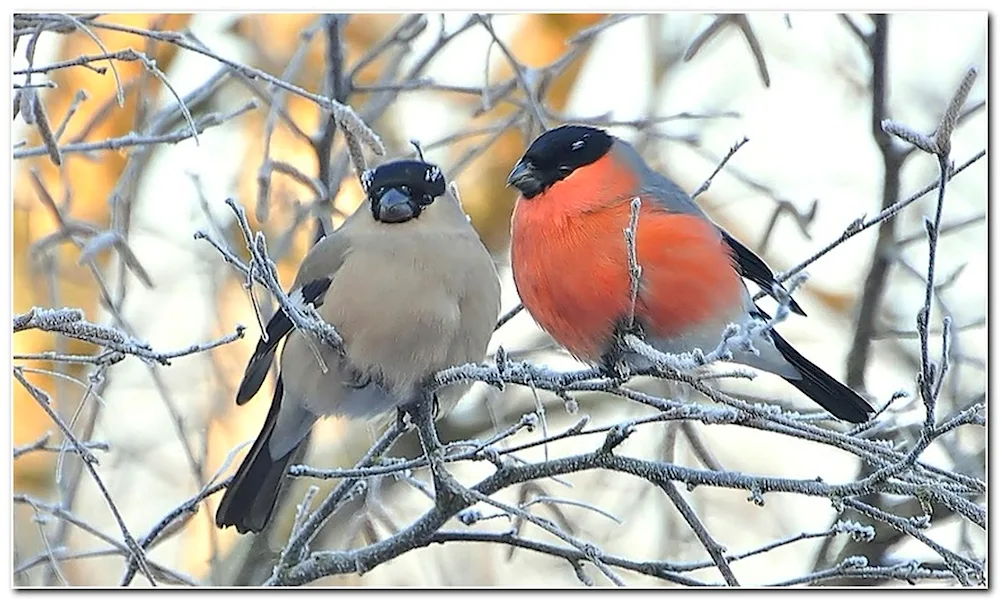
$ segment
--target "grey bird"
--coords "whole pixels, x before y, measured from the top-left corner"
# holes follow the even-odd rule
[[[266,325],[267,339],[258,342],[236,396],[237,405],[245,404],[259,390],[273,361],[279,340],[286,337],[271,407],[261,431],[225,493],[215,516],[218,527],[235,526],[240,533],[261,531],[270,520],[287,467],[318,418],[330,416],[364,419],[379,417],[419,399],[422,385],[437,371],[460,364],[483,361],[500,309],[500,283],[493,261],[437,166],[419,160],[398,160],[365,172],[362,179],[368,200],[336,230],[318,242],[304,258],[288,295],[295,303],[311,303],[324,320],[336,328],[345,342],[343,355],[295,328],[280,308]],[[437,391],[438,418],[452,409],[471,384],[457,384]]]

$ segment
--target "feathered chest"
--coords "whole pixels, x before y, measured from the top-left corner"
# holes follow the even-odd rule
[[[515,212],[512,233],[512,260],[514,279],[523,302],[538,324],[576,357],[595,362],[609,349],[616,326],[624,325],[632,309],[628,247],[624,235],[630,220],[629,202],[609,204],[592,211],[560,215],[556,203],[534,205],[522,200]],[[644,198],[636,233],[636,254],[641,273],[634,317],[647,333],[660,338],[683,337],[705,325],[711,326],[741,309],[745,288],[716,229],[710,222],[693,215],[673,213],[655,207],[656,199]]]
[[[627,313],[631,303],[627,253],[624,231],[628,224],[628,213],[615,208],[577,215],[560,214],[543,205],[533,206],[531,201],[521,201],[515,212],[512,227],[512,265],[515,284],[522,301],[536,322],[558,342],[578,358],[595,361],[600,357],[617,320]]]
[[[325,314],[343,334],[352,363],[361,370],[379,370],[391,374],[412,374],[416,377],[456,364],[481,360],[498,311],[498,293],[495,272],[488,254],[470,237],[453,236],[448,239],[429,237],[414,244],[388,245],[348,253],[340,270],[332,283]]]

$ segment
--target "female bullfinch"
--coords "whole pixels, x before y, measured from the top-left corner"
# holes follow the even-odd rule
[[[384,164],[362,176],[368,200],[333,233],[319,241],[304,258],[288,296],[296,302],[312,304],[325,321],[335,327],[344,340],[344,355],[294,329],[291,320],[279,309],[271,319],[248,364],[235,401],[244,405],[259,390],[273,360],[279,341],[285,337],[272,405],[260,433],[224,495],[216,515],[218,527],[235,526],[240,533],[262,531],[272,515],[285,470],[318,418],[331,415],[359,418],[375,417],[417,400],[427,378],[443,368],[483,360],[500,310],[500,285],[494,262],[454,196],[447,191],[440,168],[422,161],[404,160]],[[470,384],[458,384],[437,391],[439,417],[452,409]]]

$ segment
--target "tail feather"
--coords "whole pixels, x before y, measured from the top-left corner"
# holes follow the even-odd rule
[[[778,351],[802,376],[798,379],[786,377],[783,378],[836,417],[854,423],[864,423],[875,410],[857,393],[831,376],[800,354],[773,329],[770,334]]]
[[[308,437],[279,459],[271,458],[269,444],[280,408],[283,386],[279,377],[274,398],[264,426],[224,494],[216,514],[217,527],[235,526],[239,533],[260,532],[267,524],[275,508],[284,475],[290,462],[307,442]]]

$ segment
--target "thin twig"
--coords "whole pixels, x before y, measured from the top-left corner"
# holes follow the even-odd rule
[[[521,63],[515,59],[511,51],[495,32],[492,25],[492,17],[488,15],[477,14],[476,17],[479,22],[490,35],[494,43],[504,55],[514,71],[515,76],[527,99],[533,116],[543,131],[547,128],[547,120],[533,89],[529,83],[525,73],[527,68]]]
[[[715,541],[694,510],[683,497],[680,492],[672,482],[659,482],[658,485],[671,500],[678,511],[691,528],[709,554],[722,575],[729,586],[740,586],[725,556],[725,549]]]
[[[714,170],[704,182],[691,194],[691,198],[695,199],[701,194],[708,190],[715,177],[735,154],[741,148],[750,140],[744,136],[740,141],[733,145],[727,153],[718,164]]]
[[[630,217],[628,225],[624,232],[626,244],[630,279],[630,301],[628,317],[628,330],[633,330],[635,326],[635,311],[640,289],[642,274],[642,267],[639,263],[637,253],[637,230],[642,202],[640,197],[634,197],[630,203]]]

